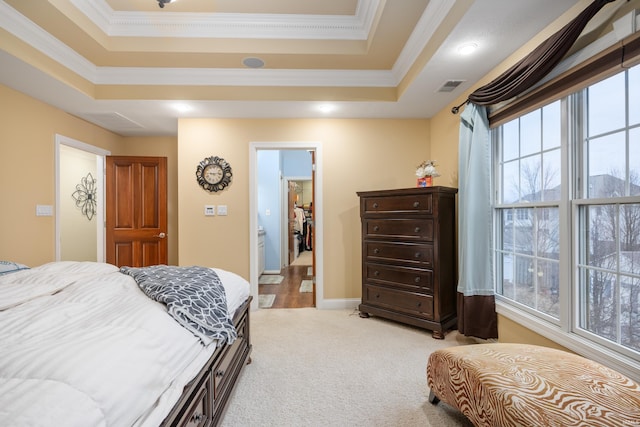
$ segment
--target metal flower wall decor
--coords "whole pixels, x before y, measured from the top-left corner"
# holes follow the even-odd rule
[[[72,196],[75,201],[77,207],[81,208],[81,213],[89,219],[90,221],[96,213],[97,205],[96,194],[97,190],[95,185],[97,181],[93,177],[89,172],[87,176],[82,178],[80,184],[76,185],[76,191],[73,192]]]

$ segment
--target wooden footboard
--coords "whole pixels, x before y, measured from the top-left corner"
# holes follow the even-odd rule
[[[186,386],[180,399],[161,425],[166,426],[191,426],[206,427],[218,425],[222,419],[231,395],[240,373],[244,366],[250,362],[251,344],[249,319],[251,296],[237,310],[233,320],[239,337],[232,344],[224,346],[217,349],[196,377]]]

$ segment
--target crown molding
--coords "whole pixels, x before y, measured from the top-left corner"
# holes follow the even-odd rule
[[[222,86],[226,85],[249,86],[284,86],[293,87],[297,86],[318,87],[396,87],[400,80],[396,65],[392,70],[281,70],[259,69],[216,69],[133,67],[98,67],[55,38],[8,5],[4,0],[0,0],[0,27],[58,63],[93,84],[146,85],[203,85]],[[434,20],[426,20],[425,25],[430,25]],[[403,55],[410,55],[404,48]]]
[[[35,49],[86,79],[90,81],[95,80],[97,67],[91,62],[68,47],[68,46],[52,36],[37,25],[7,4],[4,0],[0,0],[0,28],[4,29]]]
[[[355,15],[350,16],[340,15],[267,14],[217,13],[194,13],[165,11],[160,9],[156,12],[126,12],[114,11],[105,0],[69,0],[73,5],[109,37],[165,37],[170,33],[172,37],[192,38],[277,39],[334,40],[366,40],[370,33],[378,9],[384,7],[384,0],[359,0]]]
[[[205,69],[165,68],[161,69],[153,68],[134,68],[100,67],[97,71],[97,75],[94,83],[105,85],[172,85],[195,86],[199,85],[216,86],[261,86],[294,87],[298,86],[313,87],[393,87],[398,84],[391,71],[385,70],[282,70],[260,69]]]
[[[430,0],[426,9],[417,24],[399,56],[392,68],[393,74],[398,82],[406,75],[422,51],[446,17],[454,5],[454,2],[447,0]]]

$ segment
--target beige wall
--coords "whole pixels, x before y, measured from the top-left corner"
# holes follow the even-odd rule
[[[169,237],[169,263],[178,264],[177,241],[177,145],[175,137],[124,138],[4,86],[0,84],[0,198],[3,208],[0,212],[0,259],[16,261],[32,266],[55,260],[55,217],[36,217],[35,212],[37,204],[55,206],[55,135],[59,134],[109,151],[114,155],[140,155],[168,157]]]
[[[178,175],[180,252],[180,265],[200,264],[210,266],[214,265],[237,272],[245,278],[249,278],[249,146],[251,142],[319,142],[322,147],[323,204],[322,209],[324,221],[324,298],[329,299],[359,298],[361,294],[361,234],[357,191],[411,187],[416,185],[415,169],[422,159],[430,159],[429,120],[293,119],[289,120],[193,119],[181,119],[179,123],[178,148]],[[219,156],[230,162],[233,172],[233,183],[222,192],[210,194],[197,185],[195,174],[197,165],[204,157]],[[204,217],[203,210],[205,204],[228,205],[229,216]]]
[[[63,135],[114,152],[120,150],[122,138],[97,126],[85,122],[60,110],[21,94],[0,84],[0,202],[2,206],[0,213],[0,259],[12,260],[32,266],[55,260],[55,216],[36,217],[36,204],[55,206],[55,134]]]

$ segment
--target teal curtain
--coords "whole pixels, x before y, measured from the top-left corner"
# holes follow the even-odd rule
[[[487,339],[497,337],[497,317],[495,310],[493,263],[491,189],[491,150],[490,133],[486,107],[469,102],[461,116],[459,150],[459,182],[458,205],[459,209],[458,220],[459,237],[458,317],[458,330],[465,335]]]

